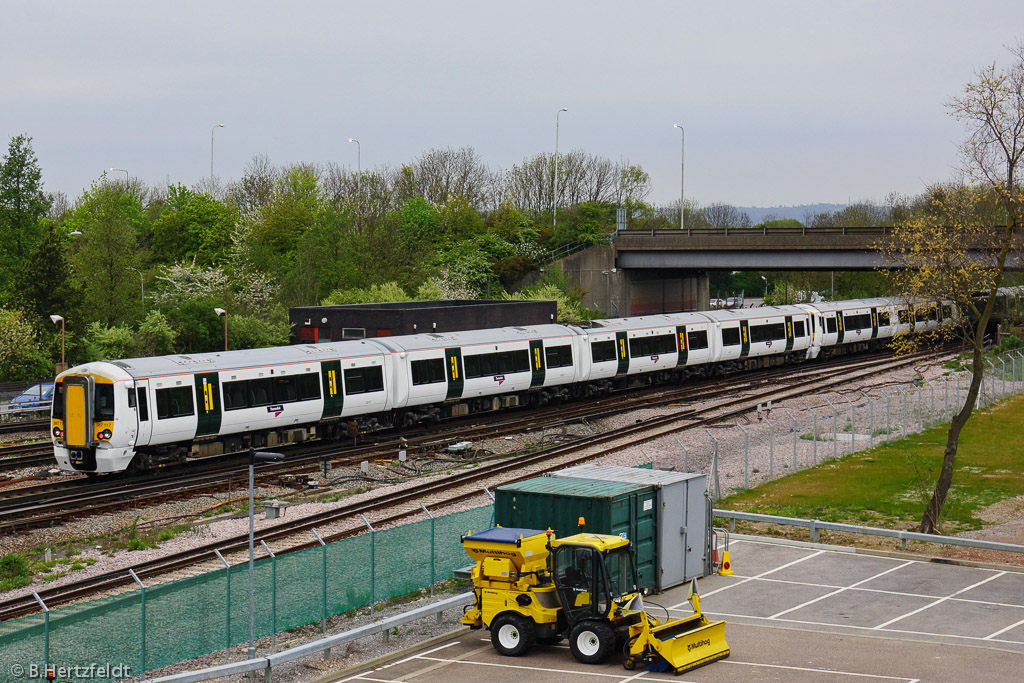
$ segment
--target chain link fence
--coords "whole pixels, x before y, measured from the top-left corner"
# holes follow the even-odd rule
[[[970,370],[961,367],[952,369],[941,377],[926,381],[922,378],[906,389],[890,390],[883,387],[868,387],[840,394],[841,398],[835,401],[825,400],[825,406],[796,410],[782,406],[761,410],[758,423],[745,426],[738,424],[707,431],[711,452],[707,467],[710,488],[716,500],[734,490],[746,488],[807,467],[918,433],[949,421],[964,406],[971,380]],[[982,408],[1024,391],[1024,352],[1017,350],[985,357],[985,371],[976,406]],[[738,446],[720,447],[727,437]]]
[[[71,680],[112,681],[249,641],[248,563],[211,572],[0,623],[0,681],[44,679],[47,663]],[[319,621],[385,599],[415,591],[452,577],[454,570],[469,563],[459,536],[491,527],[494,506],[487,506],[364,534],[296,552],[261,558],[255,562],[255,636],[260,638]]]

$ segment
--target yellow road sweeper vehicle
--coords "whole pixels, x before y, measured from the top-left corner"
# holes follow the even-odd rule
[[[476,562],[471,574],[477,601],[465,613],[461,621],[473,628],[489,628],[494,648],[502,655],[521,656],[536,643],[553,644],[568,636],[570,650],[580,663],[601,663],[620,647],[628,670],[641,663],[653,671],[672,670],[678,674],[729,656],[729,649],[724,636],[725,621],[711,622],[702,614],[693,581],[690,588],[693,614],[684,618],[659,620],[646,612],[637,582],[630,541],[618,536],[583,533],[556,539],[552,531],[497,527],[461,537],[464,550]]]

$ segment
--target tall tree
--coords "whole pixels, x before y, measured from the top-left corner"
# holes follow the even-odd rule
[[[1024,198],[1018,177],[1024,146],[1024,43],[1010,50],[1014,64],[1003,70],[994,63],[976,72],[976,79],[967,84],[963,94],[947,104],[952,116],[966,124],[969,136],[961,148],[968,182],[930,188],[930,203],[896,226],[886,252],[897,267],[891,272],[898,291],[919,301],[951,299],[975,322],[965,329],[964,339],[972,350],[972,378],[961,410],[950,421],[941,469],[919,527],[925,534],[938,532],[943,509],[953,481],[960,436],[974,409],[985,367],[983,356],[985,335],[1008,264],[1021,259],[1020,208]]]
[[[32,138],[22,134],[11,138],[8,151],[0,165],[0,259],[0,292],[5,293],[9,291],[14,277],[26,257],[42,238],[41,218],[48,212],[52,201],[42,190],[41,170],[31,144]]]
[[[71,261],[76,277],[83,290],[85,307],[92,320],[108,325],[116,325],[131,319],[140,309],[139,279],[132,269],[139,270],[142,262],[142,252],[139,245],[139,236],[145,231],[146,221],[143,209],[137,197],[112,184],[100,181],[85,192],[65,224],[69,230],[82,233],[72,243]]]

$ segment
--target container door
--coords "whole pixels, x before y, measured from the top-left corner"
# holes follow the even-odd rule
[[[705,543],[709,529],[710,521],[707,516],[707,507],[705,497],[707,482],[706,475],[689,479],[683,482],[685,489],[685,516],[682,521],[687,533],[684,537],[685,549],[684,573],[683,580],[687,581],[693,578],[701,578],[704,574],[706,547]]]
[[[136,445],[144,445],[150,443],[152,435],[152,420],[149,411],[149,389],[148,380],[137,381],[135,382],[136,400],[136,408],[138,427]]]
[[[703,543],[703,530],[698,530],[696,536],[690,533],[686,523],[686,481],[662,486],[659,490],[660,505],[659,516],[659,591],[683,583],[686,579],[685,567],[686,563],[686,549],[691,538],[699,538],[698,546]]]

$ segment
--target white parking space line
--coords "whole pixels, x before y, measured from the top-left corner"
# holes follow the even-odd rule
[[[857,586],[903,568],[914,563],[913,561],[907,561],[902,564],[895,566],[889,569],[855,583],[848,587],[843,587],[821,596],[777,613],[767,618],[771,619],[776,619],[781,616],[841,593],[851,589],[856,589]]]
[[[731,659],[721,660],[721,663],[753,667],[796,671],[820,674],[824,681],[826,676],[844,676],[868,678],[882,680],[903,681],[907,683],[917,683],[920,679],[904,677],[898,677],[874,674],[870,674],[830,669],[826,669],[766,664],[754,662],[747,662]]]
[[[403,659],[374,668],[372,671],[381,671],[419,658],[442,650],[460,644],[460,641],[454,641],[442,645],[427,651],[410,656]],[[366,678],[366,674],[358,674],[351,677],[344,679],[338,683],[344,683],[355,680],[383,680]]]
[[[514,669],[530,671],[538,671],[562,674],[583,675],[581,676],[596,677],[615,678],[620,681],[627,678],[627,674],[612,674],[587,670],[558,669],[533,666],[527,666],[469,660],[436,658],[432,657],[419,657],[418,659],[456,664],[465,664],[488,667],[508,669]],[[631,673],[628,677],[632,679]]]
[[[881,629],[877,627],[861,626],[849,624],[840,624],[833,622],[803,620],[787,618],[780,618],[772,621],[767,617],[762,617],[740,614],[707,611],[706,614],[723,619],[740,619],[760,622],[765,621],[765,625],[788,624],[819,627],[824,626],[838,627],[844,630],[862,631],[873,634],[884,633],[896,635],[926,636],[944,639],[956,639],[988,644],[993,643],[1004,643],[1008,645],[1021,646],[1021,641],[998,639],[992,635],[983,637],[958,634],[940,633],[890,628]]]
[[[729,589],[734,588],[743,584],[769,575],[773,573],[801,563],[818,556],[826,552],[825,550],[818,550],[808,555],[755,576],[747,578],[731,584],[700,595],[702,599]],[[688,604],[687,600],[673,605],[667,609],[678,609],[684,605]]]
[[[1016,622],[985,637],[981,640],[989,640],[993,639],[1002,634],[1006,632],[1016,628],[1024,624],[1024,619]]]
[[[964,588],[949,595],[938,599],[929,604],[878,625],[874,629],[882,629],[896,622],[924,611],[949,600],[955,596],[977,587],[989,582],[1006,574],[1006,571],[1001,571],[983,580]]]

